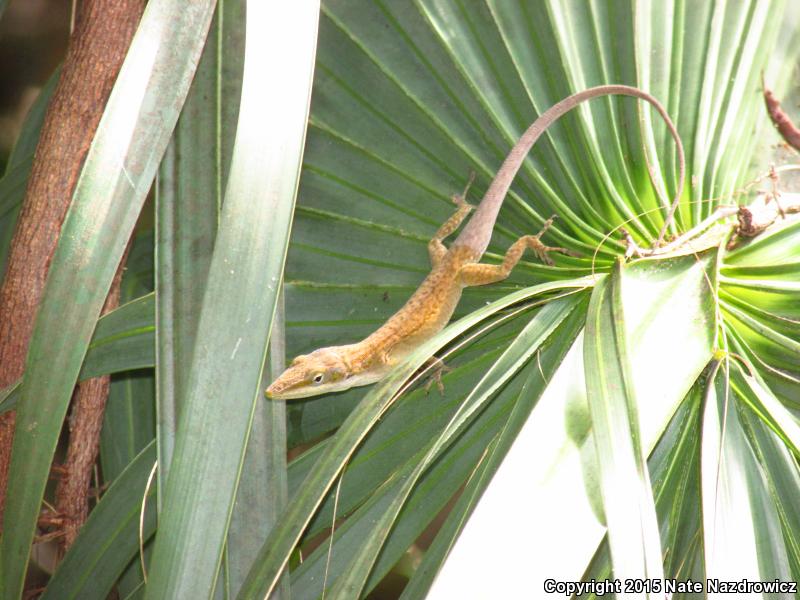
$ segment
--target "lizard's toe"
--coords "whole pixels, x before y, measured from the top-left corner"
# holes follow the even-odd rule
[[[451,197],[452,202],[459,208],[462,208],[468,211],[471,211],[476,208],[475,205],[468,203],[463,195],[459,194],[453,194]]]

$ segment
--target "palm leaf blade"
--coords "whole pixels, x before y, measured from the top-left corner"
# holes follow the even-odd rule
[[[189,9],[165,0],[149,4],[112,92],[74,194],[74,200],[65,220],[34,330],[18,410],[18,427],[13,446],[6,523],[0,554],[0,569],[3,573],[3,592],[8,599],[20,597],[38,512],[55,446],[75,381],[101,307],[184,98],[202,43],[197,37],[186,33],[206,30],[211,14],[210,3],[198,3]],[[122,156],[108,149],[123,144]]]
[[[290,11],[276,5],[248,3],[245,71],[237,137],[222,216],[204,295],[191,371],[182,405],[171,473],[167,483],[159,528],[154,547],[152,575],[146,590],[146,597],[212,597],[215,588],[255,403],[262,401],[261,374],[278,293],[301,158],[315,46],[317,11],[313,3],[300,3]],[[282,82],[281,109],[266,113],[261,109],[268,100],[277,101],[270,84]],[[282,58],[287,43],[294,49],[292,62]],[[204,498],[202,503],[185,503],[187,497]],[[220,400],[225,399],[226,410],[220,411]],[[263,69],[269,69],[271,76],[263,77]]]

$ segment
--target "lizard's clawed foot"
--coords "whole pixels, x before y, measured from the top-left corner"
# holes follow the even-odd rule
[[[554,262],[549,255],[550,252],[558,252],[565,255],[575,257],[580,257],[580,254],[567,248],[546,246],[540,242],[538,247],[532,248],[537,257],[547,266],[553,266]]]
[[[474,181],[475,177],[475,171],[470,171],[467,183],[462,193],[460,194],[454,194],[450,197],[453,202],[459,209],[463,208],[469,212],[475,208],[475,206],[467,202],[466,199],[469,189]]]
[[[553,266],[554,262],[549,256],[549,252],[558,252],[569,256],[578,257],[581,255],[576,252],[562,247],[553,247],[543,244],[540,239],[553,223],[557,215],[553,215],[544,222],[541,230],[534,236],[529,236],[528,246],[545,265]]]
[[[444,396],[444,385],[442,379],[444,373],[452,371],[452,368],[448,366],[440,359],[436,357],[431,357],[428,362],[428,366],[431,370],[428,380],[425,385],[426,394],[429,393],[431,387],[435,382],[440,395]]]

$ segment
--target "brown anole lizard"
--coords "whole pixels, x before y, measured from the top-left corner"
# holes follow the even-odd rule
[[[444,246],[443,240],[455,231],[473,208],[465,199],[469,183],[463,194],[453,196],[457,210],[439,229],[428,245],[432,270],[404,306],[376,331],[363,340],[352,344],[322,348],[295,358],[290,365],[266,390],[267,396],[274,399],[293,399],[313,396],[373,383],[383,378],[410,353],[442,329],[450,319],[465,287],[489,284],[506,279],[526,249],[530,249],[546,264],[553,264],[546,253],[555,251],[572,254],[568,249],[543,245],[541,238],[552,222],[552,218],[546,220],[539,234],[523,236],[510,246],[500,265],[478,263],[488,246],[499,210],[514,178],[531,148],[549,126],[580,103],[599,96],[624,95],[642,99],[652,104],[664,120],[678,147],[680,178],[675,198],[670,207],[656,246],[660,243],[675,211],[684,182],[684,157],[682,145],[676,129],[663,106],[651,95],[637,88],[620,85],[605,85],[588,89],[565,98],[538,117],[512,148],[473,215],[449,249]]]

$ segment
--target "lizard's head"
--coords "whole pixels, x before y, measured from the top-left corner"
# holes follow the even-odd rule
[[[291,364],[266,390],[266,396],[272,399],[285,400],[315,396],[330,392],[345,390],[357,384],[355,380],[351,380],[351,372],[342,355],[342,347],[328,347],[316,350],[310,354],[297,356]]]

